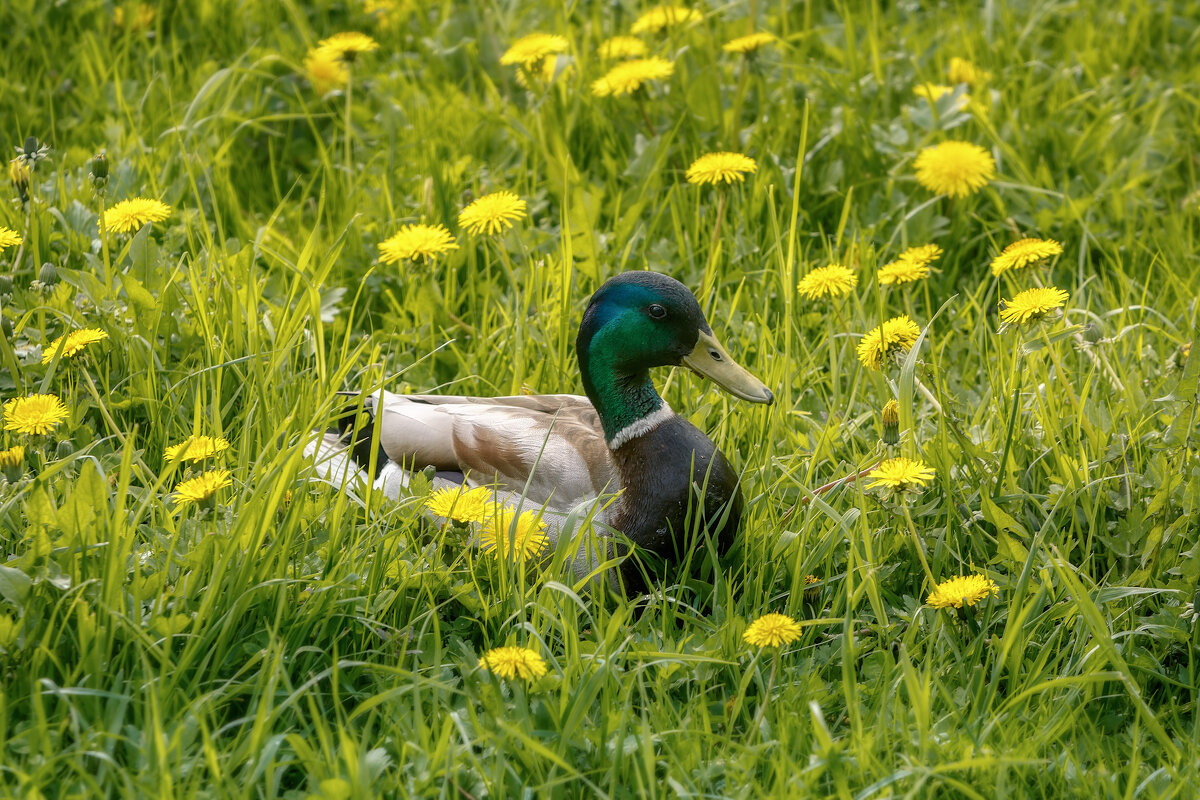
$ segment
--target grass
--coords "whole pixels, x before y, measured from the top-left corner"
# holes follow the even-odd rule
[[[641,99],[592,97],[601,40],[626,30],[643,8],[628,4],[401,4],[385,19],[356,4],[165,3],[141,26],[136,5],[103,3],[13,2],[0,12],[13,45],[0,51],[0,130],[12,145],[33,136],[54,148],[35,168],[25,205],[6,184],[0,222],[24,238],[3,252],[0,398],[56,392],[72,414],[51,436],[2,435],[28,452],[0,489],[0,786],[5,796],[317,797],[430,796],[1187,796],[1197,777],[1199,516],[1196,331],[1200,102],[1196,9],[1168,1],[947,4],[920,10],[879,3],[702,5],[703,22],[646,41],[677,67]],[[587,297],[609,275],[642,267],[670,273],[695,289],[726,349],[776,391],[775,407],[748,407],[678,370],[656,376],[669,402],[714,438],[742,472],[748,512],[734,553],[720,561],[704,556],[663,593],[628,600],[587,592],[561,574],[515,573],[421,519],[421,480],[410,497],[354,500],[312,479],[300,447],[339,402],[333,393],[385,381],[395,391],[489,394],[580,391],[572,341]],[[978,143],[995,155],[999,174],[980,192],[950,201],[919,186],[911,163],[921,148],[950,138]],[[811,494],[881,458],[879,407],[900,400],[903,452],[937,471],[923,494],[885,499],[862,480]],[[195,433],[227,437],[232,484],[210,509],[176,509],[172,491],[194,467],[165,461],[163,450]],[[316,94],[301,72],[306,50],[342,29],[369,32],[382,46],[353,64],[353,93]],[[569,68],[530,92],[498,60],[512,40],[538,30],[570,40]],[[446,223],[461,247],[427,264],[381,266],[376,245],[405,223]],[[867,371],[854,358],[859,335],[905,311],[923,328],[923,341],[901,364]],[[504,188],[523,197],[531,215],[502,238],[468,237],[455,224],[469,198]],[[1039,283],[1069,291],[1064,317],[1040,328],[999,331],[997,303]],[[759,164],[746,182],[720,191],[686,184],[685,167],[711,150],[743,151]],[[977,572],[997,582],[998,594],[961,612],[930,608],[923,557],[936,580]],[[878,287],[873,272],[908,246],[932,241],[945,249],[933,275],[907,289]],[[130,234],[97,235],[100,206],[138,195],[171,204],[171,217]],[[504,643],[536,649],[550,670],[528,686],[477,669],[480,654]],[[1045,266],[991,278],[989,260],[1020,236],[1055,238],[1065,252]],[[912,87],[945,79],[953,55],[992,73],[961,111],[952,95],[931,106]],[[856,269],[860,285],[843,302],[807,301],[794,290],[801,275],[834,261]],[[746,624],[771,611],[800,620],[800,639],[776,652],[743,644]],[[102,328],[110,339],[43,367],[43,347],[74,327]],[[722,52],[721,43],[756,28],[780,37],[751,62]],[[99,195],[88,176],[95,151],[106,150],[111,176]]]

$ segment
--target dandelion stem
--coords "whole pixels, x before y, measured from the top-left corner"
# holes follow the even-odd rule
[[[102,247],[102,255],[104,271],[104,275],[106,290],[111,298],[113,288],[111,268],[111,262],[107,227],[105,225],[105,217],[106,207],[104,195],[100,193],[99,198],[99,230]]]
[[[726,206],[728,193],[726,189],[720,189],[719,196],[717,214],[710,245],[708,257],[701,286],[700,296],[707,307],[706,311],[710,313],[712,309],[712,298],[714,278],[713,271],[719,247],[721,229]]]
[[[642,116],[645,125],[652,139],[657,137],[657,132],[650,118],[646,107],[645,100],[640,91],[634,93],[635,99]]]
[[[937,588],[937,583],[928,564],[925,554],[923,544],[915,529],[915,525],[912,519],[911,514],[907,503],[902,503],[903,511],[908,530],[913,540],[917,554],[927,579],[931,588]]]
[[[353,79],[353,64],[347,64],[346,98],[345,111],[344,157],[347,180],[349,186],[353,172],[352,167],[352,101]]]

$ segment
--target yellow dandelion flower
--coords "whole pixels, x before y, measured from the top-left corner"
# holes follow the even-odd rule
[[[164,220],[171,214],[172,207],[155,199],[141,198],[133,198],[116,203],[105,211],[101,227],[107,231],[120,233],[138,230],[145,224]]]
[[[157,12],[154,7],[146,3],[139,3],[135,9],[131,19],[127,20],[125,6],[117,5],[113,11],[113,22],[115,27],[122,28],[127,28],[131,31],[136,32],[149,29],[154,22]]]
[[[60,344],[62,346],[61,355],[63,359],[72,357],[84,349],[87,345],[108,339],[108,333],[98,329],[78,329],[58,337],[43,349],[42,365],[50,364],[59,353]]]
[[[618,35],[610,38],[601,43],[598,49],[598,53],[602,59],[611,60],[640,57],[647,55],[648,51],[647,45],[639,38],[632,36]]]
[[[24,446],[20,445],[16,445],[0,452],[0,468],[6,469],[10,469],[18,467],[23,463],[25,452]]]
[[[568,41],[564,36],[541,33],[533,33],[522,37],[513,43],[500,58],[501,65],[518,65],[527,69],[532,69],[548,56],[567,52],[569,47]]]
[[[965,197],[986,185],[995,175],[995,163],[991,153],[979,146],[968,142],[948,141],[921,150],[915,161],[916,176],[919,183],[932,192],[953,197]]]
[[[23,240],[22,236],[14,230],[0,226],[0,250],[10,247],[17,246],[21,244]]]
[[[491,490],[486,487],[477,487],[469,490],[461,487],[442,489],[432,493],[426,500],[425,505],[431,514],[441,518],[464,522],[481,522],[487,519],[495,509],[495,499]]]
[[[956,84],[965,83],[972,86],[986,82],[991,78],[991,73],[980,69],[969,61],[960,57],[952,57],[949,62],[948,71],[948,78],[951,83]]]
[[[339,54],[334,50],[323,48],[316,48],[311,50],[306,54],[303,64],[307,79],[317,93],[323,95],[333,89],[345,86],[349,80],[349,71]]]
[[[989,596],[998,592],[998,586],[991,579],[981,575],[972,575],[954,577],[939,584],[926,600],[926,604],[935,608],[959,608],[974,605]]]
[[[880,284],[895,284],[913,282],[927,276],[930,272],[930,264],[942,255],[942,250],[937,244],[929,244],[910,248],[901,253],[896,260],[887,264],[877,271],[877,279]]]
[[[594,94],[598,96],[619,96],[632,93],[640,89],[650,81],[668,78],[674,73],[674,62],[658,57],[650,57],[628,60],[616,65],[601,78],[593,82],[591,87]]]
[[[1025,238],[1010,244],[997,256],[992,261],[990,267],[993,276],[998,276],[1010,270],[1022,268],[1033,265],[1063,252],[1062,245],[1056,241],[1033,238]]]
[[[747,644],[761,648],[776,647],[789,644],[798,639],[802,631],[801,626],[793,619],[786,615],[778,613],[768,613],[758,618],[747,627],[743,634],[743,639]]]
[[[899,492],[907,491],[922,487],[936,476],[936,472],[921,461],[901,456],[885,460],[866,475],[875,480],[865,487],[869,489],[882,488]]]
[[[747,55],[754,53],[759,49],[776,41],[776,37],[772,34],[764,32],[758,32],[738,37],[731,40],[722,45],[722,49],[726,52]]]
[[[523,218],[526,214],[526,202],[510,191],[498,191],[478,198],[465,207],[458,216],[458,225],[476,236],[482,233],[493,234],[501,233],[512,227],[514,221]]]
[[[953,87],[939,84],[925,83],[914,87],[913,91],[917,96],[922,97],[934,103],[943,96],[953,92]]]
[[[909,351],[915,343],[920,334],[920,327],[906,315],[900,315],[889,320],[867,333],[857,347],[857,355],[863,366],[875,369],[881,369],[884,363]]]
[[[193,503],[202,503],[213,497],[218,491],[231,485],[231,471],[223,469],[207,471],[186,481],[179,483],[175,488],[174,506],[177,510]]]
[[[397,233],[379,244],[380,261],[385,264],[408,260],[415,261],[419,259],[427,262],[433,257],[458,248],[458,245],[448,230],[442,225],[411,224],[403,226]]]
[[[675,5],[661,5],[648,10],[637,18],[630,29],[633,34],[650,33],[658,33],[670,27],[691,24],[703,20],[703,15],[698,11],[685,6]]]
[[[539,512],[532,510],[523,512],[518,516],[513,508],[500,506],[484,523],[479,533],[481,549],[506,558],[515,556],[519,560],[540,555],[549,542],[546,532],[546,525],[541,521]]]
[[[364,0],[363,10],[366,15],[374,18],[377,25],[384,30],[391,30],[395,28],[402,16],[407,16],[411,10],[406,3],[398,3],[393,0]]]
[[[925,98],[931,105],[935,105],[941,98],[954,92],[954,87],[940,84],[926,83],[914,87],[913,91],[915,95]],[[965,92],[955,101],[954,110],[962,110],[970,104],[970,97]]]
[[[230,443],[224,437],[212,437],[205,435],[191,436],[178,444],[167,447],[164,451],[164,461],[169,463],[177,460],[195,462],[210,458],[223,452],[230,448]]]
[[[332,52],[344,61],[353,62],[359,54],[370,52],[378,49],[379,45],[373,38],[363,33],[352,32],[341,32],[322,40],[318,44],[318,49],[325,49]]]
[[[833,264],[823,267],[815,268],[805,275],[798,284],[797,288],[800,294],[808,299],[813,300],[823,297],[837,298],[847,295],[857,286],[858,279],[852,270],[840,264]]]
[[[1052,287],[1036,287],[1019,292],[1010,300],[1001,300],[999,315],[1003,324],[1011,326],[1024,325],[1041,321],[1051,314],[1057,315],[1057,310],[1064,305],[1069,296],[1068,292]]]
[[[898,284],[914,282],[928,276],[930,269],[928,265],[910,262],[899,259],[883,266],[877,272],[877,281],[882,285]]]
[[[61,399],[54,395],[46,394],[34,394],[21,398],[13,398],[4,404],[4,429],[27,435],[38,435],[48,433],[68,418],[69,412]]]
[[[541,655],[533,650],[516,646],[507,646],[489,650],[479,659],[478,666],[503,678],[529,680],[543,676],[547,671],[547,666]]]
[[[697,185],[708,184],[742,182],[746,174],[756,172],[757,164],[753,159],[739,153],[725,152],[713,152],[700,156],[690,165],[685,174],[688,182]]]

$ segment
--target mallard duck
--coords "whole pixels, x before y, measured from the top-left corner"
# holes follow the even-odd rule
[[[394,497],[408,481],[409,470],[435,469],[437,483],[497,486],[508,501],[543,507],[550,516],[562,515],[600,497],[609,499],[596,519],[624,535],[631,543],[671,562],[686,549],[689,507],[699,509],[705,528],[721,552],[728,548],[741,520],[742,504],[736,471],[711,440],[668,406],[655,389],[649,374],[652,367],[681,365],[712,380],[734,396],[755,403],[772,404],[773,392],[730,357],[713,333],[693,293],[673,278],[653,272],[626,272],[606,281],[592,297],[581,321],[576,347],[585,396],[566,394],[490,398],[399,394],[380,391],[355,401],[371,419],[354,425],[355,412],[348,414],[313,446],[328,475],[349,468],[362,477],[373,466],[376,487]],[[618,577],[628,594],[646,589],[643,572],[632,559],[623,559]],[[574,565],[577,575],[586,574],[596,560]],[[551,524],[552,541],[562,532]]]

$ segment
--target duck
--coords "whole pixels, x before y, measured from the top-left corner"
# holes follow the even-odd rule
[[[430,472],[435,486],[490,486],[504,504],[538,505],[549,524],[549,548],[569,539],[566,523],[590,516],[604,541],[580,546],[571,563],[577,577],[596,574],[596,564],[609,558],[606,580],[629,596],[648,592],[655,578],[645,565],[680,562],[694,546],[715,546],[718,557],[730,548],[744,512],[738,472],[709,437],[672,409],[655,388],[650,371],[658,367],[684,366],[740,400],[769,405],[775,398],[767,386],[732,358],[715,335],[692,291],[673,277],[652,271],[629,271],[608,279],[590,298],[580,323],[575,345],[584,393],[487,397],[398,394],[381,389],[355,395],[346,412],[308,446],[326,480],[345,482],[350,474],[395,498],[407,487],[414,471]]]

